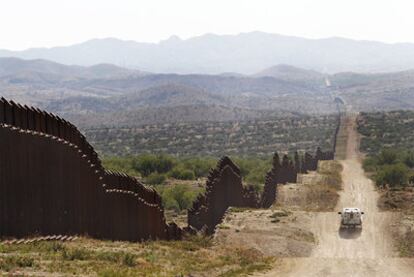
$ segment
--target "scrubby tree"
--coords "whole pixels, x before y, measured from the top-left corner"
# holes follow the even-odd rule
[[[406,152],[403,158],[403,161],[408,167],[413,168],[414,168],[414,151],[410,151]]]
[[[409,169],[405,164],[401,163],[396,163],[398,164],[385,165],[377,172],[376,177],[376,181],[377,185],[383,186],[388,185],[393,187],[394,186],[400,186],[405,185],[408,183],[409,173]]]
[[[165,182],[166,178],[167,177],[163,174],[157,173],[158,172],[154,172],[150,174],[145,178],[145,182],[150,185],[156,185],[163,184]]]
[[[390,165],[396,163],[398,160],[398,156],[399,156],[397,151],[393,149],[387,148],[389,149],[383,149],[379,155],[378,158],[378,163],[381,165]]]
[[[190,186],[182,184],[177,184],[179,185],[174,185],[162,188],[160,192],[163,202],[165,208],[174,210],[178,212],[182,211],[182,210],[190,208],[193,202],[197,196],[199,192],[191,188]]]
[[[133,168],[139,172],[145,177],[155,172],[161,173],[165,173],[171,170],[173,167],[175,163],[174,159],[172,157],[165,155],[143,155],[135,158],[133,162]]]
[[[181,166],[179,166],[174,168],[169,172],[169,174],[168,175],[176,179],[183,180],[193,180],[195,179],[195,175],[193,171],[189,169],[186,169]]]

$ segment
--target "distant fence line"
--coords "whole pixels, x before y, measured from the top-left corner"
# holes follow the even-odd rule
[[[281,162],[277,152],[274,154],[272,168],[266,175],[263,193],[260,197],[251,186],[243,186],[240,170],[228,157],[223,157],[217,164],[216,168],[212,169],[209,174],[206,183],[206,190],[204,194],[198,196],[192,207],[188,211],[188,225],[196,230],[206,232],[208,235],[214,233],[216,227],[221,221],[229,207],[268,208],[275,202],[277,195],[277,184],[296,183],[298,173],[307,173],[308,171],[317,169],[318,161],[323,160],[333,160],[333,152],[323,152],[318,148],[315,155],[305,153],[301,160],[297,151],[293,162],[287,155],[284,155]]]

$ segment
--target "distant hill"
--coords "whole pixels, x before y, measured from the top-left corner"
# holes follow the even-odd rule
[[[82,79],[120,78],[142,75],[146,73],[136,70],[132,70],[115,66],[110,64],[100,64],[88,67],[78,66],[69,66],[41,59],[31,60],[26,60],[15,58],[0,58],[0,78],[4,79],[11,78],[19,78],[23,81],[24,77],[30,81],[41,80],[46,81]]]
[[[324,75],[319,72],[312,70],[307,70],[288,65],[282,65],[276,65],[261,71],[253,75],[255,77],[271,77],[288,81],[295,81],[312,80],[316,80],[322,82]]]
[[[84,114],[109,112],[130,111],[150,107],[164,107],[187,106],[193,105],[195,106],[222,105],[226,103],[222,97],[213,95],[205,91],[187,86],[174,84],[151,87],[147,89],[126,93],[120,95],[109,97],[76,96],[50,102],[46,107],[47,110],[54,111],[63,114]]]
[[[335,73],[347,71],[360,72],[382,72],[399,71],[414,68],[414,44],[406,43],[392,44],[370,41],[360,41],[342,38],[311,39],[258,32],[252,32],[235,35],[220,35],[208,34],[184,40],[175,37],[156,43],[142,43],[111,38],[90,40],[83,43],[63,47],[43,48],[35,48],[22,51],[16,51],[0,50],[0,57],[17,57],[25,59],[45,59],[68,65],[76,65],[89,66],[97,64],[113,64],[124,67],[159,73],[204,74],[219,74],[223,72],[230,72],[246,74],[254,74],[266,68],[280,64],[287,64],[297,67],[327,73]]]
[[[323,114],[335,112],[334,98],[339,97],[358,111],[414,109],[414,70],[389,73],[365,74],[348,72],[329,75],[287,65],[277,65],[261,71],[254,75],[244,75],[231,73],[218,75],[194,74],[161,74],[147,73],[104,64],[90,67],[64,65],[44,60],[24,60],[13,58],[0,58],[0,95],[24,104],[37,106],[65,117],[75,118],[81,124],[85,122],[95,122],[101,125],[119,123],[141,124],[140,119],[147,123],[153,122],[192,120],[237,120],[241,118],[256,118],[264,115],[262,111],[278,114],[282,113]],[[325,77],[330,80],[331,86],[326,88]]]
[[[218,95],[213,95],[203,90],[187,86],[174,84],[164,85],[149,88],[142,91],[125,94],[117,99],[117,105],[130,110],[139,107],[158,107],[167,106],[206,105],[217,105],[224,104],[224,98]]]
[[[361,111],[385,111],[405,109],[414,110],[414,70],[409,70],[400,72],[372,74],[358,74],[350,72],[336,74],[329,77],[332,85],[332,89],[333,93],[337,94],[356,110]]]
[[[324,79],[327,74],[323,74],[319,72],[312,70],[308,70],[288,65],[282,65],[276,65],[261,71],[257,73],[252,75],[252,77],[261,78],[269,78],[269,77],[289,82],[291,82],[305,86],[319,87],[324,86]]]

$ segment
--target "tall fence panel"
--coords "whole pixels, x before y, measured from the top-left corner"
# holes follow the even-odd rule
[[[161,199],[154,189],[149,188],[127,175],[106,171],[102,166],[97,154],[77,128],[68,122],[54,115],[32,108],[20,105],[2,98],[0,102],[0,181],[0,237],[22,237],[36,235],[86,235],[98,238],[137,241],[148,239],[178,239],[182,232],[175,224],[166,224]]]

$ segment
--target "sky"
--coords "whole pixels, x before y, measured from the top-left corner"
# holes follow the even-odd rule
[[[71,45],[95,38],[104,38],[111,37],[142,42],[158,42],[174,35],[184,39],[209,33],[222,34],[237,34],[242,32],[259,31],[310,38],[343,37],[361,40],[374,40],[392,43],[399,42],[414,42],[414,1],[410,0],[206,0],[202,1],[198,0],[0,0],[0,49],[21,50],[33,47],[47,47]]]

